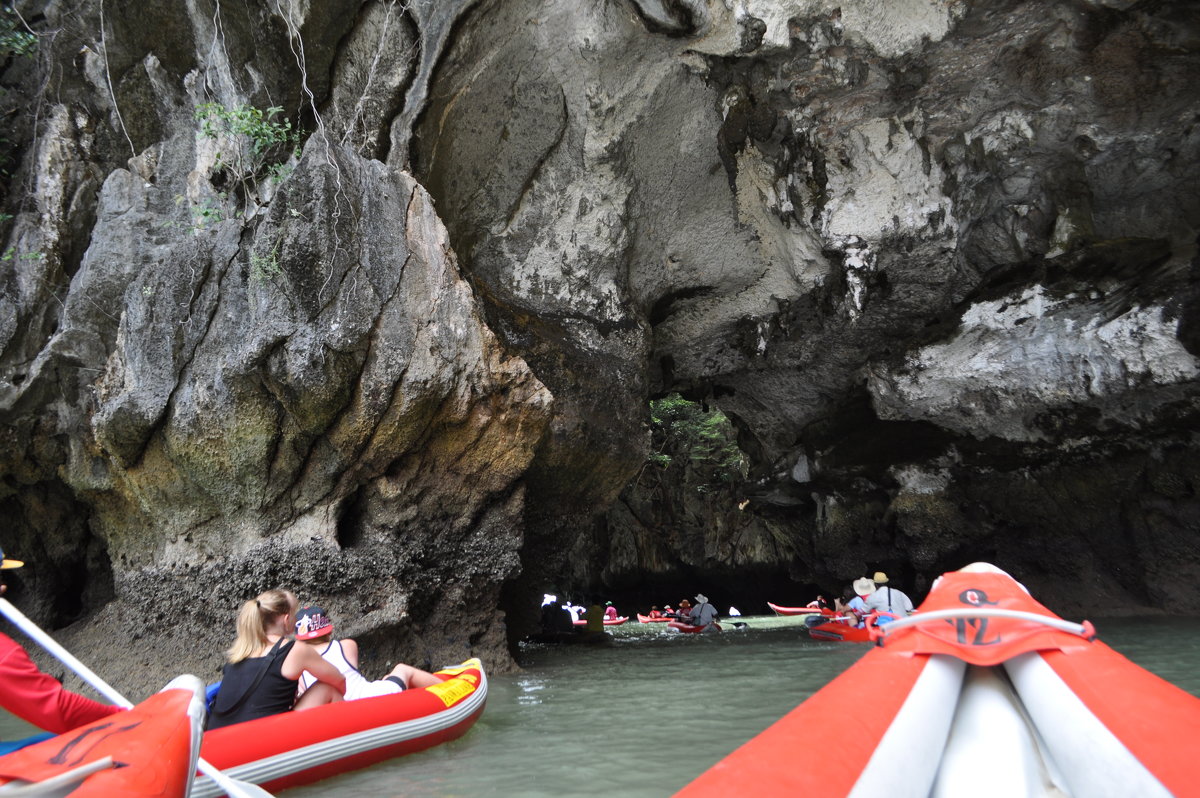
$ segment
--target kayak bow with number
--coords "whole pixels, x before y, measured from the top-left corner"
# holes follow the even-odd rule
[[[1092,624],[1067,622],[1033,599],[1013,577],[984,562],[941,576],[916,614],[870,630],[876,646],[833,681],[766,730],[711,767],[678,794],[690,798],[751,794],[761,797],[791,795],[821,798],[838,796],[919,795],[933,798],[1029,795],[1090,796],[1105,795],[1156,798],[1194,794],[1200,778],[1200,758],[1190,755],[1200,720],[1200,699],[1148,672],[1097,640]],[[814,728],[825,738],[848,742],[821,766],[796,767],[795,752],[810,744]]]

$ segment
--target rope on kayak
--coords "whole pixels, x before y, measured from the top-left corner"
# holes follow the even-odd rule
[[[950,609],[921,612],[892,622],[877,628],[884,638],[898,629],[915,626],[934,621],[961,618],[1001,618],[1033,622],[1079,636],[1090,640],[1095,638],[1095,630],[1091,623],[1086,621],[1081,624],[1068,621],[1059,618],[1026,611],[997,608],[956,608]]]
[[[65,795],[72,791],[86,778],[98,772],[118,767],[111,755],[55,775],[39,782],[35,782],[0,790],[4,796],[14,798],[22,796],[46,798],[46,796]]]

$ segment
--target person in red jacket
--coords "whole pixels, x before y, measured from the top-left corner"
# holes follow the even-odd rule
[[[59,681],[38,669],[26,652],[16,641],[0,632],[0,707],[14,715],[47,731],[59,734],[115,713],[125,711],[121,707],[103,704],[64,689]],[[0,571],[21,567],[23,562],[6,558],[0,548]],[[0,596],[7,589],[0,578]]]

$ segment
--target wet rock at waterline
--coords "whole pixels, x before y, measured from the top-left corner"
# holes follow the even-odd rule
[[[1002,564],[1058,609],[1200,608],[1183,586],[1198,578],[1196,260],[1200,19],[1190,3],[960,1],[616,2],[577,8],[540,0],[385,3],[342,0],[305,7],[192,3],[135,19],[112,7],[15,4],[37,39],[4,43],[2,258],[0,262],[0,500],[13,523],[3,543],[32,564],[13,590],[38,618],[56,627],[81,619],[80,640],[114,628],[120,650],[171,650],[200,667],[218,660],[237,601],[281,583],[345,616],[384,658],[453,660],[473,651],[506,666],[510,642],[532,628],[543,588],[635,592],[651,581],[737,592],[800,583],[834,586],[883,566],[918,597],[933,575],[979,558]],[[702,440],[652,414],[650,402],[677,394],[697,407]]]

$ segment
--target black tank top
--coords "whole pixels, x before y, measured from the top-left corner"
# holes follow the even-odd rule
[[[286,678],[281,672],[282,664],[296,641],[290,641],[261,657],[248,658],[239,662],[225,665],[223,679],[207,727],[210,730],[291,710],[296,697],[297,681]]]

